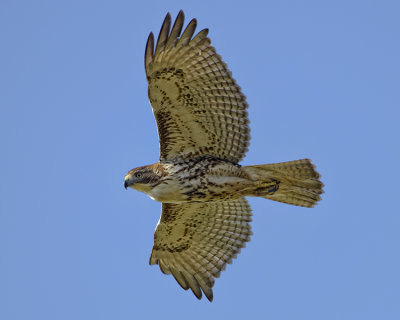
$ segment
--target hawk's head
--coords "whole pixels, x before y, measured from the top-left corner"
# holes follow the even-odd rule
[[[148,193],[159,181],[161,177],[155,169],[154,171],[154,165],[149,165],[151,166],[146,166],[135,168],[131,170],[125,175],[124,182],[124,186],[126,189],[129,187],[141,192]]]

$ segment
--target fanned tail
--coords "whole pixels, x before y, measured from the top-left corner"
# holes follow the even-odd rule
[[[278,163],[261,165],[247,166],[244,169],[255,183],[256,187],[249,196],[254,196],[261,197],[289,204],[306,207],[314,207],[321,198],[320,196],[323,192],[323,184],[320,180],[320,175],[316,170],[310,159],[302,159],[293,161]]]

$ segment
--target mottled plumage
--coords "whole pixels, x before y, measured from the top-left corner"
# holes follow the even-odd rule
[[[157,123],[160,142],[160,161],[171,160],[177,158],[190,158],[202,155],[207,155],[237,163],[243,158],[247,150],[250,137],[249,132],[246,100],[227,67],[210,43],[207,29],[201,31],[191,40],[197,23],[194,18],[179,38],[184,19],[182,10],[178,16],[170,34],[169,31],[171,20],[169,13],[165,19],[157,43],[155,53],[153,52],[154,38],[151,32],[147,42],[145,57],[145,66],[149,89],[149,97]]]
[[[168,203],[162,203],[162,216],[157,226],[155,234],[155,241],[150,259],[150,264],[159,264],[163,273],[172,274],[185,291],[190,288],[199,300],[202,296],[201,289],[208,299],[212,301],[213,295],[212,288],[214,284],[214,278],[219,276],[227,263],[231,263],[233,259],[250,239],[251,229],[249,222],[251,221],[251,210],[246,199],[242,197],[236,200],[228,201],[174,204]]]
[[[320,199],[323,184],[319,180],[319,176],[310,160],[306,159],[280,163],[241,167],[239,163],[245,155],[250,140],[246,100],[227,67],[210,43],[207,28],[193,37],[197,22],[194,18],[182,33],[184,14],[180,11],[172,28],[170,14],[166,16],[154,49],[154,34],[149,35],[145,52],[145,67],[149,88],[148,94],[157,124],[160,144],[160,159],[158,163],[133,169],[125,177],[125,186],[145,193],[155,200],[162,202],[162,214],[156,229],[154,245],[149,264],[159,264],[161,272],[173,275],[183,289],[191,289],[199,300],[203,292],[211,302],[213,296],[212,288],[215,279],[225,267],[234,258],[249,239],[250,235],[251,210],[244,196],[254,196],[306,207],[313,207]]]

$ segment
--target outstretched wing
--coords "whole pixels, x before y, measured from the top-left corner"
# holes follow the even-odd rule
[[[202,299],[202,291],[211,302],[213,298],[212,288],[214,284],[214,279],[219,276],[221,271],[225,269],[226,264],[231,262],[250,239],[251,229],[249,222],[251,221],[251,209],[245,197],[236,200],[221,202],[173,204],[169,203],[162,203],[162,214],[154,235],[154,244],[149,264],[159,264],[161,271],[166,274],[172,274],[183,289],[187,290],[190,288],[198,299]]]
[[[227,67],[215,50],[207,36],[208,30],[204,29],[192,39],[197,23],[195,19],[191,20],[181,36],[184,19],[184,13],[180,11],[170,32],[171,18],[168,12],[163,24],[154,51],[154,38],[152,32],[148,39],[145,54],[145,66],[149,89],[149,97],[157,123],[160,143],[160,160],[170,160],[178,157],[183,158],[189,158],[201,155],[209,155],[235,163],[239,162],[244,156],[248,147],[250,136],[249,131],[246,100]]]

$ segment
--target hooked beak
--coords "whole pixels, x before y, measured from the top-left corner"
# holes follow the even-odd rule
[[[124,188],[127,189],[129,188],[127,187],[130,187],[135,184],[135,181],[132,176],[129,173],[125,175],[124,180]]]

